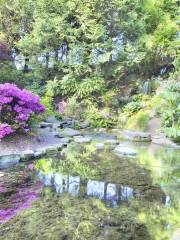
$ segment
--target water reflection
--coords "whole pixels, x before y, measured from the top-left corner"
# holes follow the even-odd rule
[[[149,148],[141,146],[137,147],[138,153],[137,159],[126,159],[115,156],[107,150],[96,153],[91,145],[87,145],[86,148],[82,146],[70,148],[66,158],[57,157],[40,159],[35,164],[35,168],[36,172],[31,172],[33,181],[38,179],[36,177],[38,172],[38,177],[45,187],[38,195],[39,200],[33,204],[32,209],[30,200],[36,200],[36,192],[28,190],[28,194],[23,194],[23,200],[16,198],[18,203],[23,203],[11,209],[16,213],[20,211],[16,209],[21,209],[26,207],[31,209],[25,211],[25,215],[17,215],[14,221],[5,226],[4,229],[8,229],[5,235],[9,236],[8,232],[12,233],[9,227],[19,224],[15,231],[17,232],[21,229],[23,236],[27,236],[26,229],[34,231],[33,239],[37,238],[37,232],[39,232],[39,226],[43,226],[43,230],[40,234],[46,233],[42,238],[46,239],[47,235],[55,239],[57,231],[59,231],[58,239],[62,236],[66,239],[73,239],[68,235],[71,231],[76,232],[72,226],[77,226],[76,222],[82,226],[77,228],[83,231],[87,228],[89,233],[89,226],[93,226],[92,231],[94,231],[94,225],[98,231],[91,235],[90,239],[96,239],[97,233],[102,232],[100,239],[118,239],[169,240],[171,235],[179,226],[179,217],[180,211],[179,196],[179,165],[178,152],[174,150],[164,149],[157,147]],[[4,202],[2,202],[1,218],[7,216],[14,216]],[[4,194],[4,184],[0,185],[0,196]],[[65,235],[62,235],[61,227],[65,231]],[[104,203],[108,208],[104,208]],[[82,239],[88,239],[86,236]]]
[[[126,186],[122,186],[121,189],[121,200],[126,201],[127,201],[133,197],[133,189],[130,187]]]
[[[165,201],[165,205],[168,206],[170,206],[171,200],[170,196],[168,195],[166,195]]]
[[[79,195],[80,187],[80,177],[64,176],[60,174],[57,174],[57,172],[54,176],[54,186],[57,193],[60,193],[67,192],[73,195],[73,196],[77,196]]]
[[[131,186],[100,181],[91,179],[85,180],[78,176],[74,176],[66,175],[59,173],[49,174],[45,174],[40,171],[38,175],[40,180],[45,186],[49,186],[54,187],[55,191],[59,194],[64,193],[68,193],[74,196],[79,197],[77,196],[84,197],[94,197],[105,202],[107,207],[115,207],[119,205],[123,202],[128,203],[132,198],[141,199],[143,198],[153,202],[154,194],[156,197],[156,201],[160,201],[158,202],[164,204],[168,206],[172,203],[169,194],[165,195],[163,191],[159,188],[154,186],[146,186],[142,188],[137,186]],[[82,192],[81,189],[86,189]]]
[[[109,183],[108,185],[107,183],[106,198],[106,203],[108,207],[116,207],[118,204],[118,199],[119,201],[118,196],[118,191],[116,185],[114,184]]]
[[[105,197],[105,183],[100,181],[98,181],[88,180],[87,187],[87,195],[90,196],[97,197],[99,199],[104,199]]]

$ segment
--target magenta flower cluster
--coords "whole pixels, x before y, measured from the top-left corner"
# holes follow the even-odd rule
[[[7,124],[0,124],[0,139],[4,138],[4,137],[9,135],[13,133],[13,129]]]
[[[37,96],[26,90],[22,90],[15,85],[10,83],[6,83],[4,84],[0,84],[0,135],[0,139],[6,136],[19,129],[26,131],[30,130],[29,129],[29,121],[33,113],[38,114],[39,114],[45,111],[45,110],[44,106],[40,103],[40,98]]]

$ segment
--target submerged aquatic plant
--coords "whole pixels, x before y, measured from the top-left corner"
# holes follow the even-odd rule
[[[29,121],[33,113],[34,114],[39,114],[45,111],[45,110],[44,106],[40,103],[40,101],[39,97],[26,90],[22,90],[17,87],[16,85],[8,83],[4,83],[6,84],[0,84],[0,122],[3,124],[0,124],[0,138],[3,138],[8,135],[19,129],[26,131],[29,131]]]

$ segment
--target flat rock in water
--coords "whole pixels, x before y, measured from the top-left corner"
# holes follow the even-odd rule
[[[119,144],[119,141],[116,139],[108,139],[104,141],[105,144],[110,145],[115,145]]]
[[[155,135],[153,136],[152,137],[152,143],[153,143],[164,146],[171,147],[176,149],[180,149],[180,145],[178,145],[171,140],[166,137],[163,135]]]
[[[18,154],[7,154],[9,155],[4,155],[0,156],[0,169],[7,169],[5,168],[11,167],[17,164],[18,163],[19,163],[21,156]]]
[[[71,138],[65,137],[67,138],[61,138],[61,143],[64,145],[66,145],[71,142]]]
[[[136,150],[135,150],[132,148],[128,146],[122,145],[121,144],[117,146],[114,150],[114,152],[120,154],[120,155],[129,156],[136,156],[137,154]]]
[[[64,130],[60,131],[60,134],[63,136],[71,137],[78,136],[82,135],[80,131],[72,129],[73,128],[65,128]]]
[[[119,135],[119,137],[127,140],[143,142],[145,142],[143,141],[147,142],[151,141],[151,134],[147,132],[131,131],[121,131]]]
[[[105,148],[105,144],[103,143],[96,143],[95,146],[97,150],[103,150]]]
[[[74,141],[77,143],[87,143],[91,142],[92,138],[91,137],[81,136],[74,136]]]
[[[53,127],[53,124],[48,122],[41,122],[39,125],[40,129],[41,128]]]

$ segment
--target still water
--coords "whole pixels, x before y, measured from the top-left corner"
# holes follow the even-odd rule
[[[0,239],[7,240],[16,239],[69,240],[132,240],[169,240],[180,239],[180,165],[179,150],[164,148],[150,144],[137,144],[133,146],[138,152],[137,157],[130,158],[119,156],[108,149],[97,151],[93,144],[84,145],[70,144],[67,149],[63,154],[48,156],[29,165],[19,165],[15,168],[4,171],[10,180],[5,183],[0,183]]]

